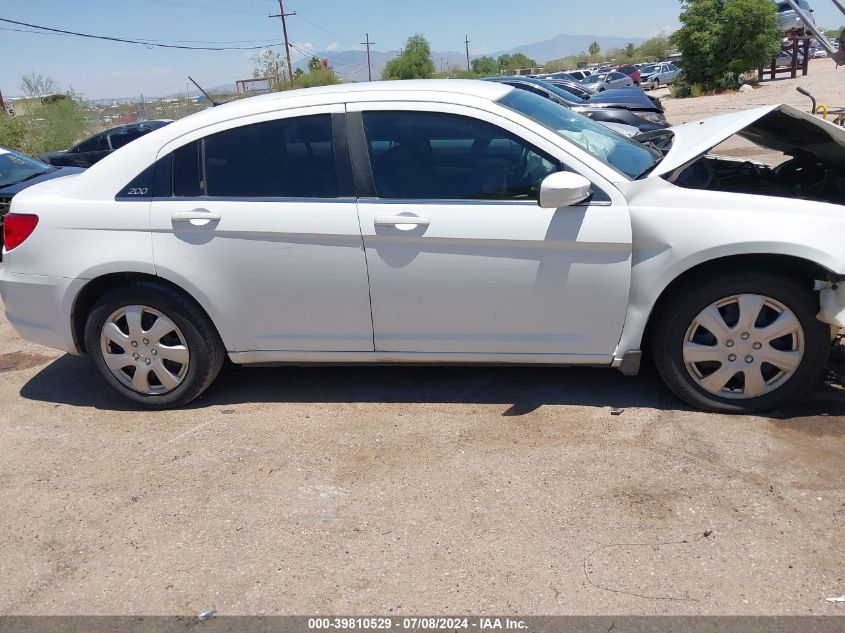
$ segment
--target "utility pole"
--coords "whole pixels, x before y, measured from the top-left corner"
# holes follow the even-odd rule
[[[366,33],[366,41],[361,45],[366,45],[367,55],[368,75],[369,81],[372,81],[372,70],[371,63],[370,46],[375,44],[375,42],[370,42],[368,33]]]
[[[286,26],[286,17],[296,15],[296,12],[289,13],[285,13],[283,4],[283,0],[279,0],[280,13],[276,15],[271,14],[267,17],[274,18],[281,18],[284,39],[284,43],[287,61],[288,73],[289,80],[292,84],[293,75],[290,52],[290,46]]]
[[[467,64],[467,69],[469,72],[470,68],[470,58],[468,45],[470,42],[468,39],[468,35],[465,35],[466,56]]]

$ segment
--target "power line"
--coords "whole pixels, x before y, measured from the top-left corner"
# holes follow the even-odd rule
[[[65,30],[31,24],[12,20],[4,18],[0,18],[0,22],[2,22],[35,29],[39,29],[46,32],[115,42],[143,45],[149,47],[167,48],[187,50],[221,51],[230,50],[256,50],[266,48],[266,46],[224,47],[198,46],[190,46],[178,44],[169,44],[152,41],[148,41],[109,36],[96,35]]]
[[[345,35],[332,30],[312,21],[304,16],[298,13],[298,17],[308,23],[315,27],[331,34],[336,35],[340,37],[346,37]]]
[[[297,51],[306,58],[314,57],[325,58],[331,61],[332,52],[328,51],[320,51],[312,50],[308,51],[304,50],[295,44],[291,42],[290,47]],[[359,67],[359,65],[362,69],[366,66],[359,63],[343,63],[331,62],[332,66]]]
[[[247,43],[263,43],[263,47],[275,46],[276,42],[263,39],[255,39],[253,40],[226,40],[222,41],[210,40],[171,40],[169,41],[175,43],[220,44]],[[72,36],[75,34],[57,32],[41,31],[29,29],[21,29],[9,27],[0,27],[0,31],[18,32],[23,33],[51,36]],[[149,44],[161,42],[169,42],[165,40],[146,38],[137,38],[138,43]]]

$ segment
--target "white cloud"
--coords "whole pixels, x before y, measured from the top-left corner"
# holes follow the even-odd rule
[[[326,51],[330,51],[329,52],[338,50],[339,48],[339,43],[335,42],[333,42],[326,47]]]

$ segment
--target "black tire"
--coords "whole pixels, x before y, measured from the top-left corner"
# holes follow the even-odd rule
[[[817,383],[830,353],[831,328],[816,318],[819,309],[817,299],[809,284],[781,274],[755,272],[733,272],[691,279],[685,288],[681,288],[663,307],[650,332],[651,348],[657,369],[663,380],[673,393],[693,407],[709,411],[727,413],[751,413],[769,411],[804,394]],[[803,328],[804,355],[797,369],[784,383],[769,393],[754,398],[738,399],[717,396],[697,384],[686,367],[683,357],[683,345],[690,326],[703,309],[723,299],[741,294],[755,294],[770,297],[793,312]]]
[[[225,349],[215,328],[203,311],[182,294],[165,284],[154,281],[137,281],[107,292],[95,303],[88,314],[84,330],[84,338],[86,353],[102,379],[120,395],[136,404],[149,409],[162,409],[179,407],[188,404],[202,394],[217,377],[225,358]],[[143,394],[128,387],[119,381],[105,363],[101,349],[100,340],[102,329],[109,317],[116,311],[130,305],[142,305],[157,310],[172,320],[181,331],[189,354],[188,368],[181,383],[170,392],[159,394]]]

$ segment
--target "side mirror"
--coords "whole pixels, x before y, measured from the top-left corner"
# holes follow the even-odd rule
[[[592,184],[587,178],[572,172],[557,172],[546,177],[540,185],[539,206],[546,209],[554,209],[576,205],[589,198]]]

